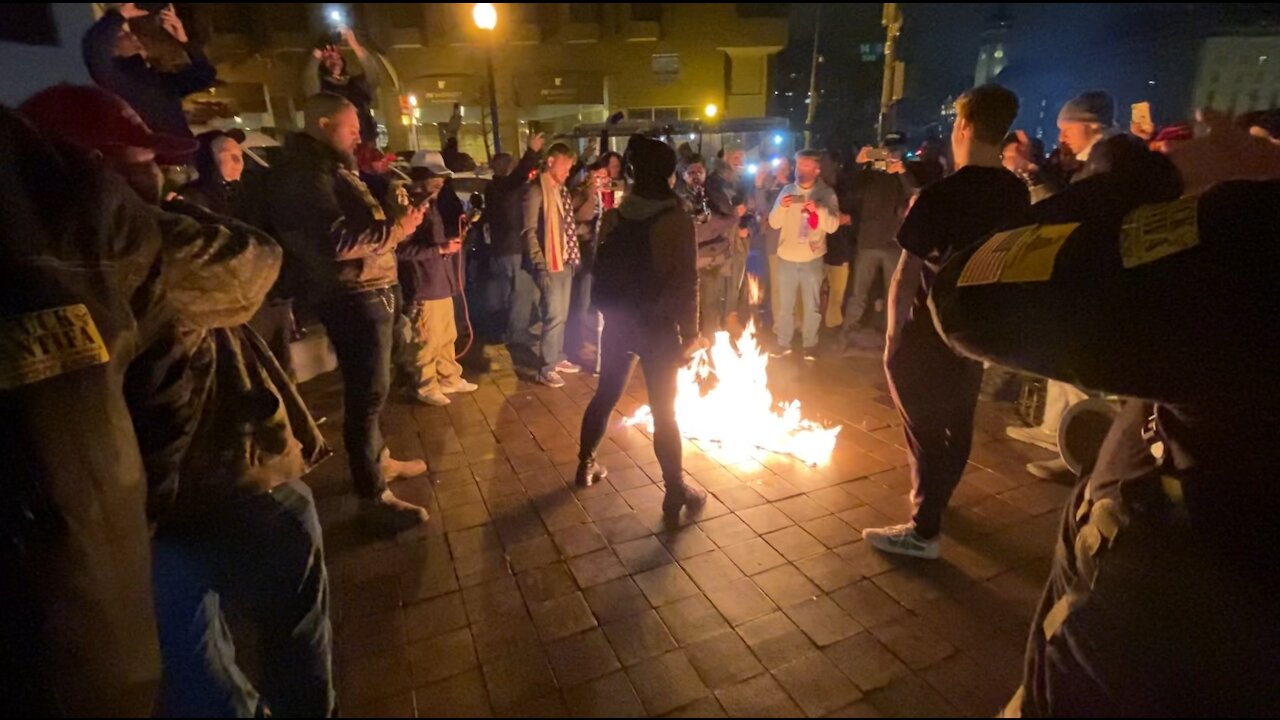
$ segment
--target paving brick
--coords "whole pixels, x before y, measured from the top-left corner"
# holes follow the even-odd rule
[[[753,651],[765,667],[771,669],[780,667],[812,651],[816,647],[794,623],[781,612],[776,612],[748,622],[735,629]]]
[[[863,630],[862,626],[828,597],[820,596],[808,601],[783,608],[788,617],[820,647],[825,647]]]
[[[603,623],[648,611],[650,606],[646,598],[630,577],[621,577],[615,580],[588,588],[584,591],[584,595],[593,613]]]
[[[664,532],[657,535],[658,539],[677,560],[685,560],[717,549],[717,545],[696,525],[687,525],[676,530]]]
[[[636,540],[614,545],[614,550],[619,559],[631,574],[641,573],[665,565],[674,563],[675,559],[670,555],[656,537],[648,536]]]
[[[576,591],[574,594],[530,605],[530,613],[541,637],[545,643],[595,627],[597,623],[594,616],[581,593]]]
[[[724,548],[724,552],[739,568],[746,575],[755,575],[786,563],[785,559],[761,538],[754,538],[750,540]]]
[[[558,563],[529,571],[517,576],[517,581],[527,604],[531,605],[543,602],[574,593],[578,588],[566,565],[562,563]]]
[[[855,530],[842,520],[834,515],[829,515],[805,522],[800,525],[804,530],[828,548],[833,549],[861,540],[861,533]]]
[[[689,704],[709,693],[683,652],[677,650],[628,668],[627,673],[646,710],[652,715],[662,714]]]
[[[686,647],[686,654],[705,684],[711,689],[719,689],[733,685],[764,672],[764,668],[738,634],[734,632],[721,632]]]
[[[513,571],[519,573],[556,562],[561,558],[559,550],[551,538],[544,536],[514,544],[507,549],[507,558]]]
[[[588,718],[620,718],[643,717],[645,713],[644,708],[625,673],[617,672],[570,689],[564,693],[570,714],[575,717]]]
[[[775,604],[784,609],[809,600],[821,593],[803,574],[792,565],[784,564],[755,576],[753,580]]]
[[[570,688],[620,669],[621,666],[603,632],[596,629],[559,640],[548,645],[546,651],[558,684],[562,688]]]
[[[619,578],[627,574],[625,569],[611,549],[606,548],[583,556],[572,558],[568,563],[570,570],[579,586],[584,589]]]
[[[890,623],[907,616],[909,611],[868,579],[833,592],[831,598],[864,626],[870,628]]]
[[[704,592],[744,577],[740,569],[721,551],[716,550],[682,561],[681,565],[689,576]]]
[[[430,718],[472,717],[477,718],[490,717],[492,713],[482,671],[478,668],[415,690],[417,717]],[[363,712],[351,712],[349,717],[367,717]]]
[[[461,593],[454,593],[436,599],[408,606],[404,610],[404,622],[406,638],[409,642],[428,639],[469,625],[465,606]]]
[[[623,665],[629,666],[675,649],[677,646],[669,631],[655,611],[647,609],[644,613],[617,619],[604,624],[603,629],[617,656]]]
[[[700,593],[697,587],[677,564],[662,566],[635,576],[633,578],[650,603],[656,608]]]
[[[707,536],[717,545],[722,548],[741,543],[756,537],[756,533],[736,515],[725,515],[718,518],[706,520],[700,523],[700,527]]]
[[[794,524],[791,518],[772,505],[763,505],[736,512],[738,516],[756,533],[762,535],[781,529]]]
[[[792,698],[810,717],[825,715],[860,699],[862,694],[822,653],[814,652],[774,670],[773,675]]]
[[[462,628],[429,640],[422,641],[408,646],[407,650],[411,665],[414,685],[423,685],[439,681],[476,667],[478,663],[469,629]]]
[[[784,557],[793,562],[822,553],[826,550],[825,546],[798,526],[792,526],[781,530],[767,534],[763,538]]]
[[[737,626],[770,613],[776,609],[775,605],[751,579],[742,577],[740,579],[716,586],[706,591],[706,596],[731,625]]]
[[[608,542],[614,545],[645,537],[653,534],[648,525],[644,523],[636,513],[633,512],[597,523],[598,527]]]
[[[899,678],[910,674],[910,670],[891,652],[869,633],[860,633],[840,641],[824,649],[826,656],[851,680],[863,691],[867,692],[884,687]]]
[[[556,691],[556,683],[549,664],[542,649],[526,647],[484,664],[483,670],[491,701],[496,711],[508,710],[522,703],[536,700]]]
[[[716,696],[730,717],[749,718],[776,718],[799,717],[803,711],[793,702],[786,692],[771,675],[764,674],[717,692]]]
[[[935,633],[918,617],[910,617],[890,624],[871,629],[870,632],[906,664],[916,670],[927,667],[951,655],[956,649]]]
[[[867,695],[867,701],[887,717],[923,718],[928,717],[956,717],[960,713],[934,689],[921,679],[913,675],[907,675],[896,680],[885,687]]]
[[[564,557],[576,557],[609,546],[599,530],[591,523],[583,525],[571,525],[552,534],[552,538]]]
[[[660,616],[679,645],[684,646],[694,643],[716,634],[730,630],[729,626],[709,600],[704,595],[696,595],[665,606],[658,610]]]

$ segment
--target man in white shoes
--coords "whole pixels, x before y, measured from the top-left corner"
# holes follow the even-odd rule
[[[462,243],[460,238],[449,239],[437,202],[447,178],[452,176],[438,151],[419,151],[411,162],[409,194],[411,206],[424,206],[428,208],[422,224],[412,236],[398,246],[399,273],[414,334],[411,351],[405,359],[406,373],[412,380],[414,395],[419,402],[439,407],[451,404],[448,394],[474,392],[479,387],[462,379],[462,367],[456,360],[457,333],[453,297],[461,292],[459,258]]]
[[[1030,208],[1026,185],[1001,165],[1001,143],[1017,113],[1018,99],[1012,92],[998,85],[985,85],[966,92],[956,102],[956,120],[951,138],[957,172],[923,189],[898,232],[898,241],[904,250],[891,284],[884,367],[892,397],[901,415],[909,451],[913,485],[914,516],[911,524],[864,530],[864,539],[880,551],[928,559],[938,558],[942,514],[965,470],[972,441],[974,416],[983,372],[982,363],[958,356],[938,335],[928,304],[928,295],[938,270],[952,256]]]

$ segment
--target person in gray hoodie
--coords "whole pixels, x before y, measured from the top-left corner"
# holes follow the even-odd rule
[[[780,231],[778,250],[779,307],[774,319],[777,347],[773,355],[779,357],[790,355],[794,331],[794,308],[797,289],[801,292],[803,312],[802,339],[805,359],[816,359],[821,315],[819,311],[820,289],[825,274],[823,259],[826,252],[826,236],[837,229],[840,220],[836,192],[819,178],[821,153],[813,150],[802,150],[796,154],[796,180],[782,189],[769,215],[769,226]]]

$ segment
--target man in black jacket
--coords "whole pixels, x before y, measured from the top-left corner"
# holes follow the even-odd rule
[[[188,95],[211,87],[216,79],[216,70],[198,47],[190,44],[184,27],[171,4],[158,17],[162,26],[186,52],[190,64],[174,72],[162,72],[150,64],[147,49],[130,28],[130,23],[152,19],[148,12],[139,9],[135,3],[123,3],[116,9],[107,11],[86,33],[82,41],[82,51],[90,75],[97,84],[124,99],[152,130],[180,137],[192,137],[182,106],[182,100]]]
[[[514,163],[512,156],[505,153],[495,156],[492,162],[494,177],[485,190],[485,211],[483,220],[488,228],[490,247],[490,308],[495,317],[494,325],[502,335],[503,343],[530,344],[529,327],[511,327],[512,307],[518,303],[526,307],[533,305],[536,291],[529,276],[521,271],[523,252],[521,233],[523,226],[523,213],[521,205],[522,190],[538,166],[540,152],[544,143],[544,135],[538,133],[530,136],[527,150],[518,163]]]
[[[401,218],[390,218],[355,172],[354,152],[361,135],[356,107],[340,96],[322,93],[309,97],[305,106],[306,130],[289,138],[281,161],[273,168],[267,196],[270,224],[291,260],[298,263],[336,352],[344,382],[344,439],[356,491],[369,518],[397,529],[428,520],[427,510],[396,498],[386,486],[388,476],[413,477],[427,472],[422,461],[401,463],[389,458],[379,425],[380,414],[389,393],[397,280],[395,248],[421,224],[427,207],[409,206]]]

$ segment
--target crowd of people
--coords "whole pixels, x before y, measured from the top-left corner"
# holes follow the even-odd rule
[[[1064,415],[1091,395],[1127,397],[1068,509],[1045,597],[1031,630],[1024,682],[1006,712],[1033,715],[1275,713],[1276,692],[1251,684],[1250,667],[1265,667],[1280,639],[1269,592],[1277,588],[1274,531],[1265,525],[1220,532],[1274,499],[1275,331],[1263,314],[1230,310],[1241,297],[1274,297],[1277,116],[1203,117],[1204,138],[1183,127],[1119,129],[1113,97],[1090,90],[1062,106],[1054,153],[1012,126],[1020,101],[999,84],[976,87],[959,97],[949,148],[929,137],[910,158],[903,134],[849,153],[806,149],[747,168],[748,149],[729,143],[713,158],[637,135],[623,152],[589,157],[532,133],[523,156],[496,155],[484,197],[461,202],[450,180],[469,160],[450,143],[414,154],[403,178],[380,148],[370,107],[379,69],[348,30],[317,44],[302,129],[288,137],[279,160],[250,187],[238,130],[191,134],[180,101],[215,78],[174,11],[124,4],[108,11],[83,39],[94,86],[52,86],[0,115],[4,272],[0,441],[12,468],[1,508],[0,668],[11,681],[10,708],[29,715],[327,716],[335,710],[328,584],[320,525],[304,476],[332,453],[297,388],[289,351],[300,317],[315,317],[333,346],[344,386],[343,443],[362,523],[391,534],[431,521],[427,509],[396,496],[388,481],[427,473],[426,462],[391,458],[379,422],[393,387],[432,407],[474,390],[458,357],[460,308],[467,342],[506,345],[528,379],[553,388],[594,365],[600,380],[582,421],[576,484],[587,487],[608,475],[596,454],[637,362],[646,377],[668,522],[698,515],[707,493],[685,481],[675,406],[677,372],[717,331],[739,332],[749,317],[770,328],[772,356],[806,362],[828,355],[879,353],[908,444],[914,512],[909,524],[865,530],[865,542],[886,553],[938,559],[944,512],[966,469],[985,361],[1053,379],[1041,425],[1009,428],[1011,438],[1057,450]],[[259,667],[252,681],[238,665],[226,605],[242,605],[257,628]],[[169,39],[182,62],[159,62],[132,30],[145,19]],[[197,179],[173,189],[161,166],[192,163]],[[768,301],[748,293],[751,254],[759,255]],[[469,281],[483,284],[474,328],[464,298]],[[338,46],[345,41],[365,69],[351,76]],[[1198,284],[1189,284],[1186,258],[1198,259]],[[1051,261],[1026,261],[1032,244]],[[1209,607],[1226,594],[1229,614]],[[465,262],[479,244],[484,263]]]

